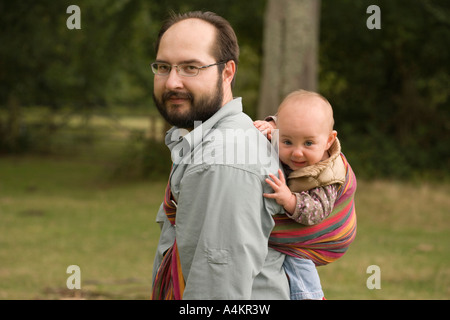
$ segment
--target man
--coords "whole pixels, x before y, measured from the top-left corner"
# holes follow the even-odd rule
[[[267,155],[267,150],[271,150],[267,140],[254,127],[251,119],[242,112],[241,99],[233,99],[232,89],[238,62],[239,49],[234,31],[226,20],[212,13],[193,12],[174,16],[161,28],[156,45],[156,61],[151,65],[155,75],[153,96],[158,109],[165,119],[174,126],[166,135],[166,143],[171,151],[173,164],[165,200],[158,213],[157,221],[163,226],[154,263],[153,278],[153,299],[289,299],[289,289],[287,279],[282,267],[284,256],[267,246],[269,236],[274,224],[272,215],[282,212],[282,208],[274,201],[263,197],[263,192],[270,192],[264,180],[268,174],[278,170],[278,161],[267,161],[278,157],[275,153]]]

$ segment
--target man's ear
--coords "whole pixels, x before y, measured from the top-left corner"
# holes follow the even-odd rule
[[[236,65],[234,61],[232,59],[225,64],[225,67],[222,74],[223,78],[223,81],[229,84],[231,84],[236,72]]]

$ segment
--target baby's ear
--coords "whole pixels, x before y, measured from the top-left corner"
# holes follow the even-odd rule
[[[327,142],[327,151],[330,148],[336,139],[337,135],[337,131],[336,130],[332,130],[329,135]]]

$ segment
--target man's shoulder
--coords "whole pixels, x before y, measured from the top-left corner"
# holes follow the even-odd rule
[[[279,158],[277,152],[270,143],[265,136],[260,133],[254,126],[250,118],[244,114],[244,116],[234,116],[221,123],[204,134],[204,139],[197,149],[196,154],[202,158],[202,164],[227,166],[265,176],[278,170],[279,166]]]

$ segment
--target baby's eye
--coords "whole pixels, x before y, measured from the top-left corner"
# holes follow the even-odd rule
[[[309,147],[313,145],[313,142],[311,141],[306,141],[305,144],[305,146]]]
[[[285,141],[282,141],[282,143],[289,146],[292,145],[291,141],[287,140],[283,140]]]

